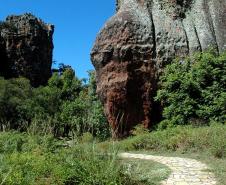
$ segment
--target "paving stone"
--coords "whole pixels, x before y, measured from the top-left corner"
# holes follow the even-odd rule
[[[137,159],[152,160],[163,164],[169,167],[172,171],[172,172],[168,179],[164,181],[162,181],[161,185],[214,185],[217,183],[215,179],[214,174],[210,172],[204,172],[208,170],[209,170],[208,166],[205,164],[193,159],[189,159],[176,157],[168,157],[158,156],[139,154],[126,153],[122,153],[118,155],[123,158],[132,158]]]

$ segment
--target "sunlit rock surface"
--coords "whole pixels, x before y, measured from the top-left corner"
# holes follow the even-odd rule
[[[130,130],[136,125],[141,123],[147,128],[152,127],[155,122],[160,118],[160,110],[159,105],[154,104],[153,97],[156,93],[159,73],[170,61],[177,56],[182,57],[189,55],[196,51],[202,51],[210,47],[215,48],[219,53],[226,49],[226,0],[117,0],[117,13],[111,18],[110,18],[98,35],[91,53],[91,58],[97,72],[97,91],[104,104],[106,116],[114,131],[114,137],[121,137],[129,134]]]

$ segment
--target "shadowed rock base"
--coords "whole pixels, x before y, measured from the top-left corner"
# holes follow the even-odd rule
[[[97,72],[97,91],[104,104],[106,114],[109,122],[112,126],[115,137],[122,137],[129,134],[131,129],[136,125],[141,123],[147,128],[151,128],[160,117],[161,113],[158,105],[154,104],[153,98],[157,91],[158,77],[165,65],[171,62],[177,56],[182,58],[197,51],[202,51],[210,47],[214,47],[219,52],[223,51],[226,47],[226,0],[188,0],[184,1],[160,0],[117,0],[117,12],[105,25],[97,37],[95,44],[91,53],[91,58]]]

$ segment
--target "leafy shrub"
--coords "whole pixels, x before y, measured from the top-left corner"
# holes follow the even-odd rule
[[[161,78],[161,87],[157,94],[156,100],[161,101],[164,108],[163,113],[165,120],[161,123],[161,127],[173,126],[174,125],[182,125],[190,123],[197,124],[207,123],[212,120],[221,122],[225,122],[226,118],[226,52],[218,56],[212,51],[207,51],[209,52],[198,53],[193,56],[195,57],[190,57],[184,60],[177,59],[171,64],[167,66]]]
[[[132,135],[135,136],[141,135],[149,133],[149,130],[145,128],[142,124],[138,124],[140,125],[135,126],[133,130],[131,132]]]

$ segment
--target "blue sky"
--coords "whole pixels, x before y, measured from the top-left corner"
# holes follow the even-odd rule
[[[115,0],[0,0],[1,5],[0,8],[0,20],[4,20],[7,15],[16,14],[16,15],[24,13],[29,12],[40,18],[47,23],[51,23],[55,25],[54,42],[54,54],[53,59],[60,63],[64,63],[68,65],[71,65],[76,72],[76,75],[81,78],[87,77],[87,71],[94,68],[93,67],[90,61],[90,51],[95,40],[97,34],[107,19],[113,15],[115,11]]]

